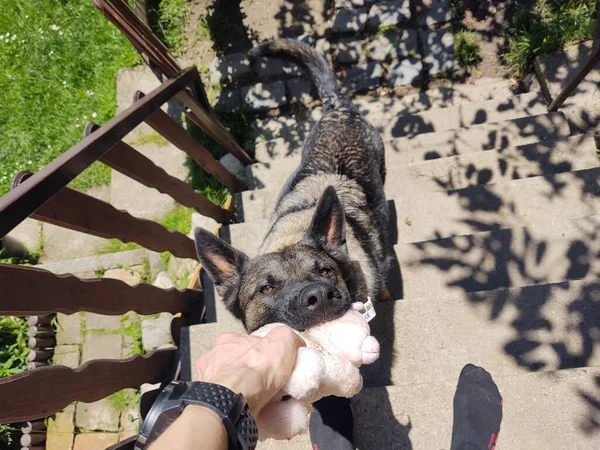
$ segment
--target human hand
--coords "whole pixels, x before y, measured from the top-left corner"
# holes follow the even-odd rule
[[[218,336],[212,349],[196,362],[198,380],[222,385],[237,393],[242,393],[246,399],[251,412],[256,416],[265,405],[270,402],[286,383],[294,367],[298,348],[305,345],[303,340],[289,328],[281,326],[274,329],[266,336],[262,338],[253,336],[231,333],[226,333]]]

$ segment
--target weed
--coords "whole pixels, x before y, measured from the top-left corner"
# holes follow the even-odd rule
[[[519,6],[507,31],[507,49],[503,57],[505,63],[509,65],[516,76],[522,76],[528,72],[536,56],[557,50],[572,42],[591,38],[594,33],[596,23],[594,11],[596,0],[567,0],[563,1],[539,0],[537,2],[523,6]]]
[[[109,402],[116,412],[124,412],[128,410],[135,403],[137,391],[130,389],[124,389],[111,394],[108,398]]]
[[[199,20],[198,25],[198,36],[203,39],[211,39],[212,41],[212,35],[208,21],[206,16],[202,16]]]
[[[139,249],[141,246],[133,242],[124,243],[118,239],[114,238],[108,240],[105,245],[96,251],[97,256],[98,255],[108,254],[126,251]]]
[[[140,282],[148,284],[152,284],[152,271],[149,260],[146,256],[143,261],[143,273],[142,271]]]
[[[103,278],[107,270],[108,269],[102,268],[95,270],[95,274],[97,278]]]
[[[92,335],[99,336],[104,336],[117,335],[122,333],[123,332],[119,329],[92,329],[88,331],[87,332],[87,333]]]
[[[172,51],[178,51],[182,45],[184,40],[184,28],[187,15],[187,6],[188,0],[162,0],[153,8],[149,9],[149,18],[153,31],[166,46]]]
[[[28,365],[28,356],[29,350],[27,345],[28,341],[27,331],[28,327],[27,321],[18,317],[10,316],[0,316],[0,378],[7,377],[22,372]]]
[[[169,145],[169,141],[163,137],[163,136],[156,132],[151,132],[142,134],[134,140],[127,143],[132,146],[139,145],[143,145],[148,143],[152,143],[162,147]]]
[[[80,323],[79,330],[80,336],[84,337],[87,331],[87,325],[85,313],[79,313],[80,317]]]
[[[173,255],[169,252],[168,251],[161,253],[161,260],[165,268],[169,266],[168,265],[169,261],[172,256]]]
[[[475,34],[464,31],[455,32],[454,38],[455,56],[459,65],[462,67],[472,67],[477,65],[481,62],[480,49]]]
[[[121,322],[123,326],[123,334],[131,338],[133,342],[133,346],[132,351],[133,354],[142,355],[145,353],[143,348],[142,337],[141,323],[137,320],[133,320],[128,316],[126,315],[121,318]]]
[[[37,171],[81,140],[83,128],[88,121],[106,122],[115,114],[116,74],[118,69],[136,64],[141,59],[123,35],[88,1],[30,0],[4,0],[0,9],[0,53],[2,57],[2,69],[0,73],[0,141],[0,196],[8,192],[13,175],[22,170]],[[83,173],[71,186],[79,188],[106,183],[110,178],[110,170],[101,164],[95,164]]]
[[[189,233],[191,229],[191,218],[193,210],[189,208],[180,205],[168,213],[160,220],[160,224],[170,231],[177,231],[185,235]]]

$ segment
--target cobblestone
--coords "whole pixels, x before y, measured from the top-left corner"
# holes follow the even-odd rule
[[[315,100],[312,94],[313,87],[311,81],[301,78],[296,78],[294,79],[290,79],[286,81],[288,92],[289,101],[293,103],[298,102],[308,104]]]
[[[392,31],[388,32],[378,37],[368,44],[367,51],[370,58],[379,62],[401,59],[418,54],[418,37],[417,30],[412,30]]]
[[[223,89],[218,96],[216,102],[214,106],[215,110],[220,111],[228,111],[239,110],[241,106],[241,102],[240,91],[237,89]]]
[[[395,87],[417,83],[421,79],[422,73],[422,63],[420,59],[416,58],[409,58],[395,63],[390,66],[388,70],[387,80],[390,85]]]
[[[83,433],[75,436],[74,446],[73,450],[103,450],[115,444],[119,441],[119,435],[116,433]]]
[[[375,29],[380,27],[398,25],[405,23],[410,19],[410,6],[408,0],[399,0],[397,1],[379,2],[374,5],[369,12],[368,22],[368,26]]]
[[[105,399],[90,403],[79,402],[76,407],[75,422],[77,427],[85,431],[104,431],[115,432],[119,431],[120,414],[115,408],[111,402],[110,398],[103,398]]]
[[[452,25],[438,30],[428,31],[422,31],[420,36],[423,48],[423,60],[430,75],[433,75],[454,70],[456,66],[454,55],[454,43],[452,29]]]
[[[249,108],[256,111],[264,111],[282,106],[287,103],[287,99],[285,95],[285,85],[283,81],[276,81],[269,83],[257,83],[252,86],[242,88],[242,95],[245,105]]]
[[[337,55],[336,56],[339,63],[345,64],[356,63],[365,55],[363,50],[367,42],[363,40],[357,40],[350,38],[346,39],[341,39],[338,43]]]
[[[373,89],[379,86],[382,78],[383,72],[381,65],[375,62],[370,62],[370,63],[358,65],[349,69],[346,73],[343,83],[346,92],[362,92]]]
[[[258,57],[253,61],[252,66],[254,71],[259,78],[263,78],[267,77],[278,76],[284,74],[283,70],[284,64],[282,60],[277,58]]]
[[[332,30],[335,33],[349,33],[363,31],[367,21],[367,12],[366,8],[359,8],[357,9],[340,9],[337,13],[334,19]]]
[[[250,62],[246,54],[242,53],[237,53],[224,56],[222,58],[214,60],[211,66],[211,84],[216,85],[239,81],[247,77],[252,76],[252,71],[250,66]]]

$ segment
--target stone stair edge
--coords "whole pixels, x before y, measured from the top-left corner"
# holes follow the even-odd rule
[[[40,264],[33,266],[35,268],[49,271],[55,274],[78,273],[88,272],[103,269],[108,269],[117,268],[123,265],[142,265],[149,257],[149,251],[144,249],[136,249],[125,251],[91,256]]]

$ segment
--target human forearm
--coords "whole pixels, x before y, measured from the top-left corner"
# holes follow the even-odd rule
[[[227,434],[221,420],[218,415],[209,409],[201,406],[188,406],[177,420],[150,446],[150,450],[171,450],[175,449],[188,450],[227,450],[228,446]]]

